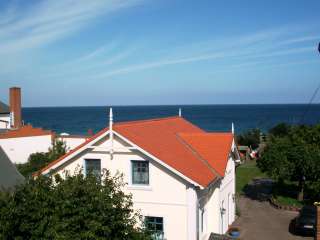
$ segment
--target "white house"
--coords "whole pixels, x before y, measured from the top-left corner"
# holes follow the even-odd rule
[[[0,101],[0,130],[15,129],[16,129],[20,128],[23,124],[22,125],[21,112],[21,89],[18,87],[10,87],[9,92],[10,106],[7,105]]]
[[[30,155],[30,154],[38,152],[47,152],[50,147],[52,147],[52,141],[56,139],[64,141],[68,151],[85,142],[88,137],[86,136],[78,136],[66,134],[57,135],[50,131],[44,130],[40,128],[35,128],[30,125],[24,125],[22,120],[21,99],[21,89],[18,87],[11,87],[9,90],[9,96],[10,106],[7,105],[0,101],[0,145],[12,163],[26,163]]]
[[[26,163],[30,155],[30,154],[38,152],[47,152],[50,147],[52,146],[52,142],[54,135],[51,131],[40,129],[42,128],[35,128],[30,125],[25,125],[17,129],[13,129],[0,133],[0,145],[6,154],[13,163]]]
[[[10,127],[10,110],[8,106],[2,102],[0,100],[0,129],[9,129]]]
[[[51,163],[37,174],[59,174],[63,175],[67,172],[71,174],[83,168],[84,174],[90,170],[100,174],[105,167],[113,174],[119,171],[124,174],[124,180],[128,183],[124,190],[131,193],[133,197],[134,208],[139,209],[147,222],[147,226],[158,235],[155,239],[180,240],[208,239],[211,232],[225,233],[235,218],[235,160],[239,159],[232,132],[226,133],[208,133],[180,117],[174,117],[119,123],[113,124],[112,109],[110,115],[109,127],[104,129],[62,157]]]
[[[47,152],[49,147],[51,147],[53,135],[51,131],[46,131],[39,128],[34,128],[30,125],[23,125],[22,119],[21,102],[21,89],[18,87],[12,87],[9,91],[10,107],[0,101],[0,146],[3,150],[8,158],[14,163],[25,163],[28,159],[31,154],[37,152]]]

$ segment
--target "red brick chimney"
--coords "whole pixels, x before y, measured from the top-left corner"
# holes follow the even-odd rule
[[[11,122],[11,127],[16,129],[21,127],[22,126],[21,109],[21,89],[18,87],[13,87],[11,88],[10,89],[10,106]]]

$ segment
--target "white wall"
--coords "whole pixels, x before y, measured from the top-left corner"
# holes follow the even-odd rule
[[[143,155],[137,151],[133,150],[123,149],[128,145],[118,138],[114,143],[115,152],[112,159],[107,151],[103,152],[104,149],[107,150],[109,146],[109,141],[102,141],[98,143],[99,149],[95,150],[90,150],[86,153],[78,155],[71,160],[70,163],[58,169],[58,173],[62,174],[66,170],[71,174],[83,167],[84,161],[88,158],[101,159],[101,167],[110,170],[111,174],[115,174],[118,172],[124,173],[124,181],[128,183],[124,190],[126,193],[132,193],[134,205],[134,209],[141,210],[141,215],[148,216],[163,217],[164,225],[165,239],[171,240],[182,239],[188,239],[188,205],[187,200],[188,196],[187,191],[186,182],[170,172],[156,162]],[[131,184],[131,160],[144,160],[149,161],[149,186],[139,186]]]
[[[204,190],[198,192],[200,201],[199,202],[199,239],[203,240],[207,240],[212,232],[216,233],[223,234],[228,230],[228,226],[232,224],[235,219],[235,203],[233,199],[235,192],[235,167],[234,160],[230,157],[228,161],[224,178],[219,180]],[[204,227],[202,232],[201,230],[201,222],[202,220],[201,213],[204,209]],[[225,213],[221,215],[221,207],[225,208]]]
[[[230,158],[227,165],[225,176],[222,180],[221,182],[220,191],[220,206],[224,208],[225,212],[222,216],[220,224],[221,230],[220,234],[221,233],[225,233],[228,229],[229,225],[231,225],[235,219],[235,203],[234,199],[235,191],[235,164],[232,158]]]
[[[10,115],[8,114],[0,114],[0,129],[9,129],[10,127]],[[5,123],[6,121],[8,123]],[[4,120],[5,122],[3,122]]]
[[[51,147],[51,135],[44,135],[42,136],[21,137],[15,138],[0,139],[0,145],[13,163],[26,163],[31,153],[40,152],[47,152],[49,147]]]
[[[58,136],[57,139],[62,141],[65,142],[68,152],[69,151],[75,148],[87,140],[86,139],[85,137],[81,138],[83,137],[75,137],[69,136],[65,137],[61,136]]]
[[[220,193],[219,187],[221,183],[219,179],[218,181],[214,183],[207,188],[203,190],[198,192],[199,196],[199,210],[198,208],[199,214],[198,212],[199,229],[198,234],[199,232],[199,239],[203,240],[207,240],[212,232],[219,233],[220,219],[220,207],[219,203]],[[203,210],[204,211],[204,213],[203,220],[201,216]],[[203,223],[203,230],[202,232],[201,226]]]

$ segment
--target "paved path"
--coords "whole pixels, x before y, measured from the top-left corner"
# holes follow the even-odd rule
[[[238,205],[241,213],[241,216],[235,221],[234,226],[240,227],[241,233],[241,239],[248,240],[291,240],[308,239],[312,240],[312,237],[304,237],[292,235],[289,231],[289,227],[290,221],[298,214],[295,212],[280,210],[273,208],[268,202],[264,201],[253,200],[247,197],[241,197],[238,201]]]

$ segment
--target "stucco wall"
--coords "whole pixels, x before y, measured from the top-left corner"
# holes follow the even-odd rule
[[[224,233],[228,230],[228,226],[232,224],[235,219],[235,203],[234,199],[235,189],[235,168],[234,161],[230,157],[226,170],[226,174],[224,178],[222,179],[220,189],[220,206],[224,208],[225,212],[222,217],[221,228],[222,233]]]
[[[99,141],[96,145],[100,147],[95,150],[90,149],[86,152],[75,157],[67,164],[58,169],[58,173],[63,174],[63,171],[67,171],[71,174],[83,167],[85,159],[101,159],[101,167],[110,170],[111,174],[115,174],[119,172],[124,174],[124,181],[129,184],[125,187],[124,191],[132,193],[134,205],[135,208],[140,210],[144,216],[150,216],[163,217],[164,225],[165,238],[169,240],[183,239],[187,239],[187,192],[185,181],[171,173],[166,169],[153,160],[143,155],[137,151],[125,149],[126,144],[119,139],[114,141],[114,152],[112,160],[108,151],[102,152],[110,146],[108,141]],[[149,161],[149,180],[150,184],[146,186],[131,185],[131,160],[142,160]]]
[[[229,158],[226,170],[225,177],[219,180],[206,189],[199,191],[199,214],[198,212],[199,220],[199,239],[207,240],[211,232],[218,233],[224,233],[228,230],[228,226],[234,221],[235,217],[235,204],[233,198],[235,191],[235,181],[234,162],[232,158]],[[225,208],[225,213],[221,216],[221,207]],[[202,219],[203,221],[203,232],[201,229]],[[204,217],[201,216],[203,209],[204,211]]]
[[[208,193],[208,200],[204,206],[206,214],[205,215],[205,226],[204,231],[201,236],[202,236],[202,239],[208,239],[209,236],[211,232],[219,233],[220,219],[220,204],[219,206],[220,191],[218,187],[219,183],[213,185],[210,189]]]
[[[65,142],[66,146],[68,151],[73,149],[81,144],[86,141],[86,139],[84,136],[83,138],[79,137],[67,137],[59,136],[58,139],[64,142]]]
[[[9,129],[10,127],[10,115],[8,114],[0,114],[0,129]],[[6,121],[8,123],[5,123]],[[3,122],[4,120],[5,122]]]
[[[28,158],[29,158],[30,154],[37,152],[47,152],[49,147],[51,147],[51,135],[42,135],[44,136],[40,136],[24,137],[14,138],[0,139],[0,145],[13,163],[23,163],[27,162]]]

